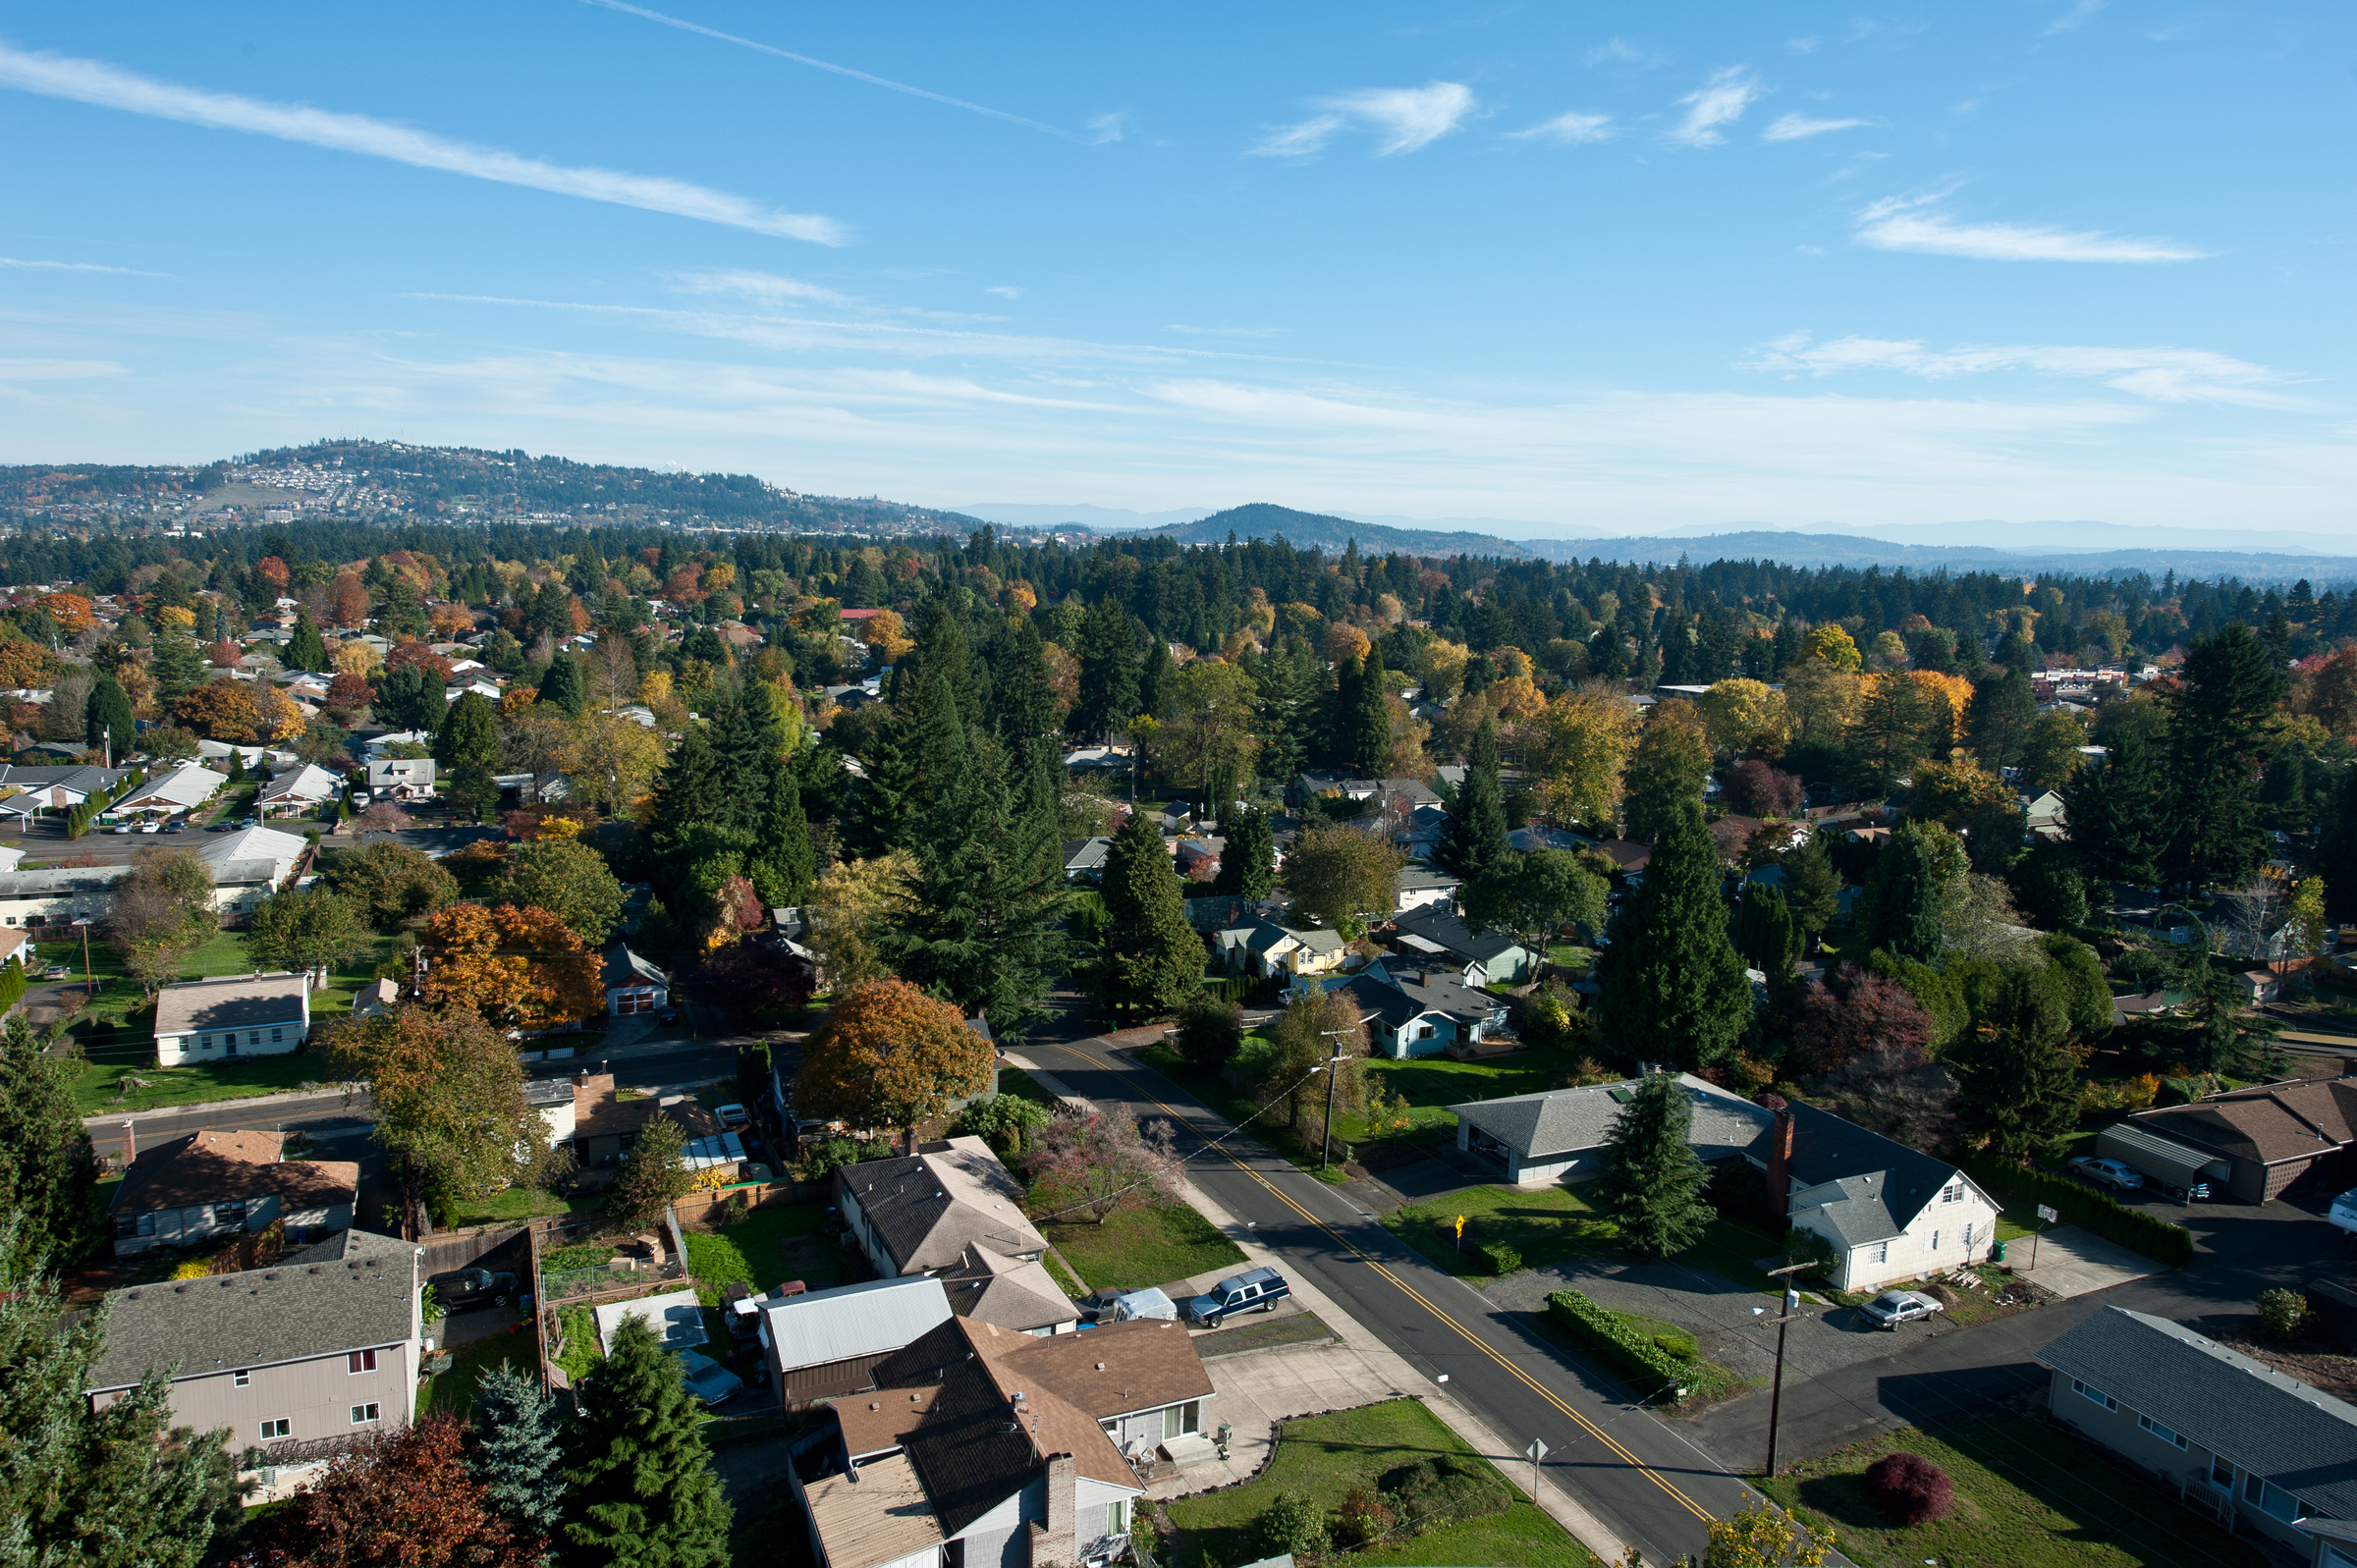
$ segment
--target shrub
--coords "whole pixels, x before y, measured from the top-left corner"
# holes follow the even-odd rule
[[[1901,1451],[1887,1454],[1868,1467],[1863,1478],[1868,1491],[1879,1507],[1899,1523],[1914,1526],[1944,1518],[1953,1507],[1954,1490],[1952,1483],[1937,1465],[1914,1453]]]
[[[1491,1470],[1459,1455],[1447,1455],[1398,1468],[1384,1477],[1386,1493],[1406,1522],[1422,1529],[1502,1512],[1512,1504],[1516,1495]]]
[[[2010,1204],[2044,1203],[2056,1209],[2066,1219],[2110,1240],[2131,1248],[2166,1266],[2179,1267],[2192,1262],[2192,1233],[2185,1227],[2122,1206],[2108,1195],[2074,1181],[1981,1154],[1965,1157],[1959,1163],[1977,1183]]]
[[[1362,1485],[1351,1488],[1344,1497],[1334,1519],[1333,1534],[1338,1543],[1348,1548],[1363,1547],[1377,1542],[1398,1526],[1397,1512],[1375,1492]]]
[[[1488,1242],[1481,1245],[1480,1250],[1485,1259],[1489,1262],[1495,1274],[1503,1276],[1519,1271],[1523,1264],[1522,1257],[1516,1249],[1504,1242]]]
[[[838,1168],[858,1162],[862,1152],[860,1143],[843,1134],[803,1140],[801,1147],[801,1164],[808,1180],[817,1181],[824,1180]]]
[[[1326,1514],[1306,1492],[1295,1490],[1281,1490],[1257,1523],[1262,1548],[1271,1555],[1291,1554],[1296,1560],[1325,1553],[1331,1541]]]
[[[1693,1371],[1685,1362],[1664,1350],[1651,1336],[1638,1330],[1625,1320],[1577,1291],[1558,1291],[1548,1297],[1550,1317],[1581,1343],[1596,1351],[1609,1364],[1642,1382],[1681,1385]]]
[[[1652,1334],[1652,1344],[1666,1354],[1679,1361],[1690,1362],[1699,1356],[1699,1343],[1693,1336],[1679,1331],[1671,1330]]]
[[[1235,1055],[1243,1034],[1241,1009],[1236,1004],[1200,996],[1190,1000],[1180,1012],[1176,1042],[1178,1051],[1195,1070],[1206,1075],[1217,1074]]]
[[[2312,1310],[2305,1294],[2285,1288],[2275,1288],[2261,1292],[2256,1301],[2260,1328],[2271,1337],[2286,1339],[2298,1336],[2308,1325]]]

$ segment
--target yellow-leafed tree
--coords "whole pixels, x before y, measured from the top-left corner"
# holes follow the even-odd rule
[[[472,1010],[497,1026],[533,1030],[597,1014],[603,1007],[600,959],[554,914],[541,908],[457,904],[438,912],[427,923],[419,939],[428,960],[423,999],[436,1008]]]

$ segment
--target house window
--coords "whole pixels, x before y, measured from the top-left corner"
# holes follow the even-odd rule
[[[1168,1439],[1200,1431],[1200,1401],[1190,1401],[1183,1404],[1165,1407],[1163,1438]]]
[[[1128,1499],[1116,1499],[1108,1504],[1106,1534],[1111,1535],[1123,1535],[1128,1532]]]
[[[261,1043],[259,1030],[248,1031],[247,1043],[249,1047],[257,1046]]]
[[[1864,1262],[1871,1264],[1886,1264],[1889,1259],[1889,1242],[1882,1242],[1871,1245],[1864,1250]]]
[[[200,1050],[208,1051],[212,1049],[212,1037],[208,1034],[198,1036],[198,1046]]]
[[[233,1373],[233,1387],[246,1387],[249,1385],[250,1379],[250,1370],[240,1370]]]
[[[354,1405],[350,1410],[351,1425],[356,1426],[375,1423],[380,1420],[380,1406],[375,1403]]]
[[[377,1352],[373,1349],[353,1351],[348,1354],[348,1375],[356,1375],[366,1372],[374,1372],[377,1367]]]
[[[242,1226],[246,1223],[247,1200],[234,1200],[215,1204],[213,1212],[215,1223],[219,1225],[233,1225]]]
[[[2213,1487],[2231,1493],[2232,1489],[2234,1473],[2232,1465],[2221,1457],[2213,1456],[2210,1480]]]
[[[259,1436],[261,1440],[268,1440],[287,1437],[291,1434],[291,1420],[287,1418],[274,1418],[262,1421],[259,1425]]]
[[[2246,1483],[2245,1499],[2253,1501],[2266,1513],[2285,1523],[2291,1523],[2305,1517],[2307,1510],[2301,1499],[2270,1484],[2263,1484],[2258,1477],[2250,1477]]]
[[[1429,1023],[1420,1026],[1417,1038],[1422,1039],[1429,1039],[1435,1035],[1435,1026]]]
[[[271,1043],[276,1044],[283,1043],[284,1031],[282,1027],[273,1027],[270,1031]]]
[[[1937,1228],[1930,1233],[1928,1250],[1936,1253],[1940,1248],[1940,1241],[1941,1233]]]
[[[144,1213],[134,1217],[125,1217],[117,1220],[116,1229],[117,1239],[133,1239],[138,1237],[152,1237],[155,1233],[155,1217],[153,1213]]]
[[[1946,1204],[1961,1201],[1964,1196],[1964,1184],[1960,1179],[1947,1185],[1943,1191],[1941,1201]]]
[[[2141,1414],[2138,1419],[2141,1429],[2183,1451],[2189,1443],[2184,1436]]]
[[[2116,1400],[2100,1389],[2074,1379],[2071,1383],[2074,1391],[2111,1411],[2116,1411],[2118,1407]]]

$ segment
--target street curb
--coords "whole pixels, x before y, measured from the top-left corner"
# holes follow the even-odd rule
[[[332,1094],[365,1094],[369,1086],[364,1080],[345,1083],[331,1083],[312,1090],[292,1090],[273,1095],[227,1100],[198,1101],[152,1108],[143,1110],[102,1113],[82,1118],[82,1125],[88,1129],[117,1125],[127,1119],[135,1121],[146,1117],[239,1109]]]
[[[1456,1434],[1502,1471],[1518,1492],[1530,1489],[1514,1482],[1512,1465],[1525,1462],[1520,1450],[1504,1443],[1486,1424],[1455,1399],[1447,1386],[1432,1381],[1307,1280],[1288,1274],[1291,1291],[1335,1331],[1338,1349],[1358,1354],[1404,1394],[1411,1388]],[[1545,1477],[1545,1494],[1532,1499],[1605,1564],[1621,1561],[1627,1545],[1552,1477]],[[1255,1265],[1276,1268],[1280,1260],[1259,1244],[1253,1232],[1209,1198],[1198,1184],[1189,1183],[1186,1201],[1238,1245]],[[1050,1093],[1076,1099],[1054,1073],[1035,1067],[1012,1051],[1007,1056]]]

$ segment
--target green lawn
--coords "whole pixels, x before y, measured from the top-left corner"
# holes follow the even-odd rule
[[[822,1233],[827,1219],[820,1205],[810,1204],[758,1209],[715,1234],[685,1231],[688,1271],[697,1282],[699,1300],[708,1306],[719,1303],[721,1290],[731,1282],[745,1281],[763,1293],[791,1277],[780,1243],[789,1238],[819,1235],[817,1276],[806,1264],[801,1276],[808,1285],[819,1287],[849,1282],[858,1277],[852,1266]]]
[[[1146,1207],[1114,1214],[1101,1226],[1083,1215],[1072,1221],[1049,1221],[1039,1227],[1066,1261],[1081,1274],[1085,1288],[1140,1289],[1248,1263],[1245,1255],[1230,1238],[1189,1206],[1178,1203]]]
[[[1476,1280],[1494,1277],[1491,1265],[1479,1248],[1485,1242],[1503,1242],[1520,1253],[1525,1267],[1542,1267],[1612,1246],[1617,1240],[1617,1227],[1571,1189],[1560,1186],[1525,1190],[1492,1186],[1477,1188],[1398,1211],[1382,1222],[1442,1269]],[[1454,1232],[1454,1218],[1461,1214],[1467,1222],[1460,1254]]]
[[[1023,1099],[1053,1109],[1059,1103],[1057,1097],[1050,1095],[1020,1068],[1008,1067],[1001,1070],[999,1076],[999,1093]]]
[[[1555,944],[1548,948],[1549,962],[1568,968],[1586,970],[1593,964],[1596,955],[1592,948],[1573,944]]]
[[[1167,1511],[1180,1538],[1164,1558],[1175,1565],[1248,1562],[1269,1554],[1257,1540],[1257,1522],[1280,1490],[1302,1490],[1331,1512],[1353,1487],[1379,1487],[1386,1474],[1422,1460],[1451,1454],[1498,1475],[1418,1400],[1398,1399],[1287,1423],[1277,1452],[1262,1476],[1241,1487],[1171,1502]],[[1482,1564],[1502,1568],[1592,1568],[1598,1561],[1546,1513],[1524,1500],[1517,1486],[1515,1502],[1503,1511],[1356,1553],[1341,1553],[1328,1560],[1351,1568],[1398,1564]]]
[[[428,1379],[419,1398],[419,1412],[445,1411],[465,1421],[481,1378],[495,1367],[506,1363],[525,1371],[534,1371],[535,1339],[526,1323],[523,1331],[495,1334],[472,1342],[454,1352],[450,1371]]]
[[[533,1188],[514,1186],[486,1197],[455,1204],[450,1218],[451,1227],[502,1224],[521,1224],[535,1217],[598,1212],[604,1200],[596,1196],[569,1199]]]
[[[2255,1548],[2186,1511],[2166,1492],[2114,1467],[2086,1444],[2023,1416],[2001,1415],[1944,1428],[1938,1434],[1903,1430],[1801,1464],[1777,1481],[1751,1480],[1776,1500],[1828,1520],[1839,1535],[1838,1549],[1854,1563],[1906,1564],[1929,1560],[1993,1568],[2261,1568],[2268,1560]],[[1915,1527],[1896,1526],[1869,1499],[1861,1474],[1875,1459],[1897,1448],[1919,1454],[1943,1468],[1956,1487],[1956,1505],[1948,1518]]]
[[[280,1056],[245,1058],[237,1061],[164,1068],[98,1063],[86,1063],[71,1085],[77,1112],[83,1116],[261,1096],[291,1091],[307,1082],[319,1081],[323,1070],[317,1054],[306,1051]],[[126,1089],[121,1080],[128,1074],[148,1087]]]

